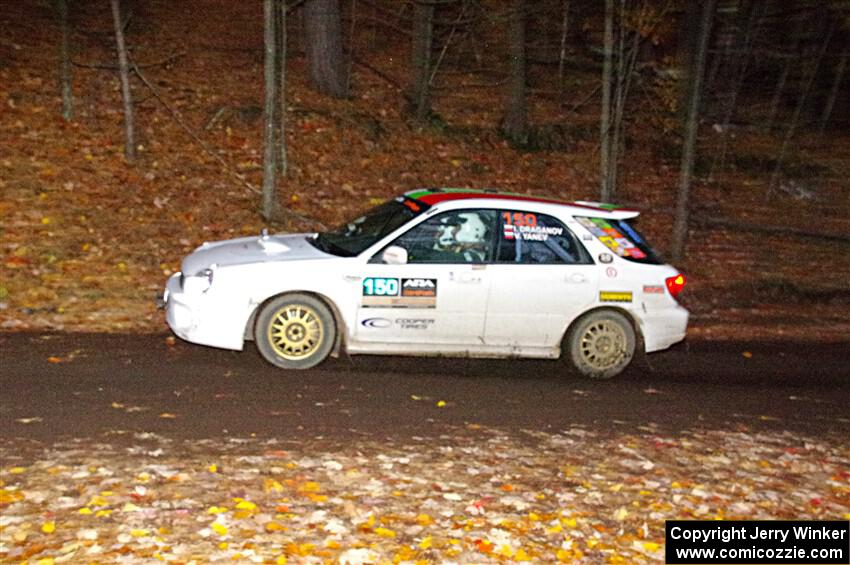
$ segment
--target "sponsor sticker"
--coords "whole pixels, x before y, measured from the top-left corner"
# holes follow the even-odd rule
[[[392,321],[388,319],[384,318],[379,318],[368,318],[361,321],[361,325],[365,327],[370,328],[381,329],[390,327],[392,325]]]
[[[618,275],[617,269],[613,267],[607,267],[606,270],[606,276],[610,278],[616,278]]]
[[[664,294],[664,287],[660,285],[643,285],[643,292],[646,294]]]
[[[400,329],[407,330],[425,330],[429,328],[434,324],[435,320],[430,318],[396,318],[395,323]]]
[[[604,264],[612,263],[613,261],[613,257],[611,254],[607,253],[600,253],[598,257],[599,261]]]
[[[404,308],[435,308],[437,295],[437,278],[407,278],[403,279],[379,277],[372,277],[364,279],[362,287],[362,307]]]
[[[602,302],[611,302],[630,303],[633,299],[633,294],[629,291],[600,291],[599,296],[599,300]]]
[[[402,279],[401,292],[401,296],[433,297],[437,297],[437,279],[423,278],[408,278]]]

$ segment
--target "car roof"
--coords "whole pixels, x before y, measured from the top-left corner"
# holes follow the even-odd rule
[[[620,219],[626,219],[635,217],[639,215],[639,211],[606,203],[583,201],[567,201],[508,192],[503,192],[492,189],[441,188],[416,189],[405,193],[404,196],[430,206],[446,202],[465,201],[479,201],[496,200],[503,204],[507,201],[518,203],[535,203],[568,208],[567,212],[576,215],[590,215],[597,217]]]

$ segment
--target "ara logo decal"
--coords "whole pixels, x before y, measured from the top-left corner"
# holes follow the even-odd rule
[[[390,327],[392,325],[392,321],[388,319],[384,318],[368,318],[361,321],[361,325],[365,327],[372,328],[381,329]]]
[[[408,297],[437,297],[437,279],[421,278],[408,278],[406,279],[402,279],[402,286],[401,295]]]

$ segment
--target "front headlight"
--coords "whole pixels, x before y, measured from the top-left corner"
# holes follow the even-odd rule
[[[214,274],[214,265],[209,268],[207,268],[191,276],[184,276],[183,287],[185,292],[190,293],[199,294],[207,292],[212,285]]]

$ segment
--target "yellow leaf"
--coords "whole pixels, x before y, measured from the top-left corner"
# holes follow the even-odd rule
[[[78,513],[84,515],[89,515],[93,513],[91,509],[87,507],[83,507],[78,510]]]
[[[219,548],[223,550],[225,550],[229,547],[229,543],[227,542],[220,542],[218,545]]]
[[[446,406],[446,402],[443,400],[441,400],[437,402],[436,406],[440,408],[444,407]]]
[[[9,473],[14,474],[21,474],[25,472],[27,468],[21,467],[11,467],[13,468],[9,469]]]
[[[516,552],[516,553],[513,558],[516,561],[530,561],[530,558],[528,554],[521,548]]]
[[[49,217],[44,217],[40,220],[43,225],[47,225],[50,224],[51,221]]]
[[[54,565],[55,563],[54,559],[52,558],[42,558],[37,561],[37,565]]]
[[[218,468],[216,464],[212,464],[208,466],[207,470],[211,473],[216,473],[218,472]]]
[[[48,521],[43,524],[41,528],[42,532],[49,534],[54,532],[56,528],[55,524],[56,523],[52,521]]]
[[[299,489],[303,492],[320,492],[320,485],[316,482],[307,482]]]
[[[265,525],[265,529],[267,532],[282,531],[286,531],[287,527],[275,521],[271,521]]]
[[[424,538],[423,538],[419,544],[418,543],[419,548],[425,550],[430,548],[433,544],[433,540],[432,536],[428,536]]]
[[[257,507],[255,503],[242,499],[234,499],[234,501],[238,501],[235,508],[242,510],[255,510]]]
[[[149,531],[144,529],[132,529],[130,533],[131,533],[131,536],[136,537],[144,537],[149,535]]]
[[[376,534],[382,537],[389,538],[396,538],[396,533],[392,530],[383,527],[379,527],[374,530]]]
[[[416,521],[419,525],[423,526],[427,526],[433,523],[433,519],[430,515],[422,513],[416,517]]]
[[[91,507],[102,506],[108,505],[108,501],[101,496],[93,496],[87,504],[87,506]]]
[[[228,508],[224,507],[215,506],[211,506],[207,511],[208,514],[220,514],[228,511]]]
[[[287,559],[285,555],[281,555],[277,557],[275,561],[276,565],[286,565],[287,561]]]
[[[657,551],[660,547],[658,543],[650,542],[645,542],[644,541],[643,546],[647,551],[653,552]]]
[[[283,492],[283,486],[277,481],[273,479],[266,478],[264,481],[264,491],[267,492],[273,491],[276,492]]]
[[[571,562],[571,553],[564,549],[559,549],[556,553],[556,557],[559,562]]]
[[[227,527],[217,522],[214,522],[211,526],[212,530],[221,536],[225,536],[228,532],[228,531]]]

